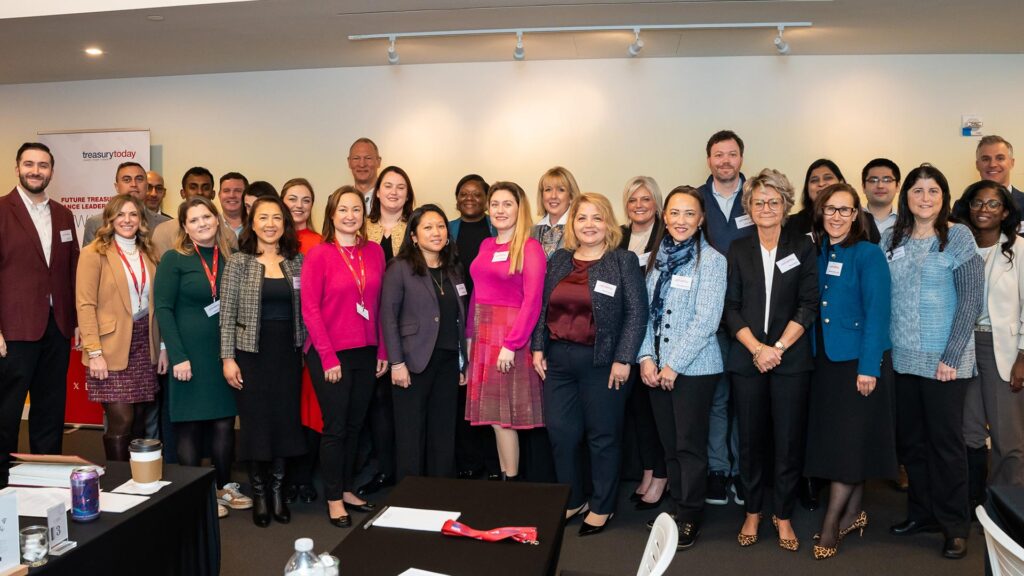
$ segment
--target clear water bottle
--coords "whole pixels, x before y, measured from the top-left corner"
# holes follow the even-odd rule
[[[313,540],[309,538],[300,538],[295,541],[294,547],[295,551],[284,568],[284,576],[322,576],[323,572],[319,559],[312,551],[313,547]]]

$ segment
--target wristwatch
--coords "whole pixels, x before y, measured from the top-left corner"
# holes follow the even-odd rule
[[[780,340],[775,342],[774,347],[777,349],[782,353],[786,352],[787,348]]]

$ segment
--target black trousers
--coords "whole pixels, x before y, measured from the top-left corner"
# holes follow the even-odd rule
[[[491,474],[497,474],[500,470],[496,448],[496,443],[493,431],[490,426],[473,426],[465,418],[467,390],[469,386],[460,386],[457,392],[457,407],[455,415],[456,422],[455,426],[456,445],[455,452],[457,470],[477,472],[484,469]]]
[[[341,500],[343,492],[356,490],[353,484],[353,469],[356,456],[359,434],[365,420],[376,380],[376,347],[371,346],[336,352],[342,368],[341,381],[329,384],[325,379],[322,363],[316,350],[311,348],[306,357],[313,387],[322,410],[324,425],[320,446],[320,456],[326,499],[332,501]]]
[[[808,372],[791,375],[769,373],[750,376],[732,373],[732,391],[738,423],[741,480],[746,491],[745,509],[747,513],[760,513],[763,505],[767,456],[774,445],[773,476],[773,512],[779,519],[790,519],[795,506],[798,482],[802,475],[810,376]]]
[[[547,348],[547,371],[543,389],[545,422],[554,456],[555,469],[558,481],[571,486],[569,508],[577,508],[585,501],[582,455],[585,444],[589,452],[593,492],[590,499],[591,510],[599,515],[614,512],[618,486],[623,423],[628,394],[628,380],[620,390],[607,388],[611,365],[594,366],[594,352],[592,347],[569,343],[552,341]]]
[[[635,436],[640,462],[643,470],[652,470],[654,478],[667,478],[666,463],[666,451],[663,447],[652,409],[650,393],[652,389],[643,384],[640,378],[639,364],[632,364],[629,379],[631,389],[628,399],[626,415],[626,427],[635,430]]]
[[[377,461],[377,473],[385,474],[393,477],[395,473],[395,424],[391,378],[389,374],[385,374],[380,378],[376,380],[372,392],[368,418],[366,422],[370,433],[372,447],[371,456]]]
[[[933,519],[941,525],[947,538],[968,537],[970,522],[966,447],[963,435],[963,410],[968,378],[944,382],[918,376],[896,373],[897,448],[908,475],[908,519],[927,522]]]
[[[395,387],[392,391],[396,441],[396,481],[407,476],[453,477],[455,473],[455,415],[459,382],[458,351],[435,350],[423,372],[410,375],[411,383],[407,388]]]
[[[671,494],[676,506],[676,519],[681,522],[699,523],[704,506],[707,482],[710,409],[720,374],[700,376],[689,376],[677,375],[672,391],[659,388],[648,388],[653,417],[661,440],[660,445],[665,447],[664,455]],[[640,386],[646,387],[641,381]]]
[[[17,341],[7,340],[7,356],[0,359],[0,487],[7,484],[12,452],[17,452],[21,418],[27,394],[31,394],[31,403],[29,411],[29,436],[30,452],[36,454],[61,454],[66,395],[67,374],[70,356],[70,341],[60,332],[51,309],[46,329],[41,339],[34,341]]]

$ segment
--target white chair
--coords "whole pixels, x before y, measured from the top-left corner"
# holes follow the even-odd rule
[[[655,521],[636,576],[661,576],[666,572],[674,557],[678,540],[678,528],[674,519],[668,513],[661,513]]]
[[[1024,576],[1024,548],[1007,535],[989,516],[983,506],[978,506],[976,510],[977,517],[984,529],[991,568],[993,576]]]

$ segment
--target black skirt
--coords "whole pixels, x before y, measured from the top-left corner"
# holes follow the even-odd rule
[[[236,361],[242,373],[243,389],[235,392],[240,422],[239,459],[265,461],[275,458],[295,456],[305,452],[305,443],[303,435],[300,414],[301,372],[302,367],[300,351],[294,347],[293,325],[291,320],[263,320],[260,325],[259,354],[236,350]]]
[[[822,478],[849,484],[858,484],[870,478],[896,478],[897,467],[892,406],[893,373],[890,352],[884,353],[880,376],[872,393],[865,398],[857,391],[858,361],[833,362],[827,358],[822,339],[818,330],[815,364],[810,393],[804,476]]]

